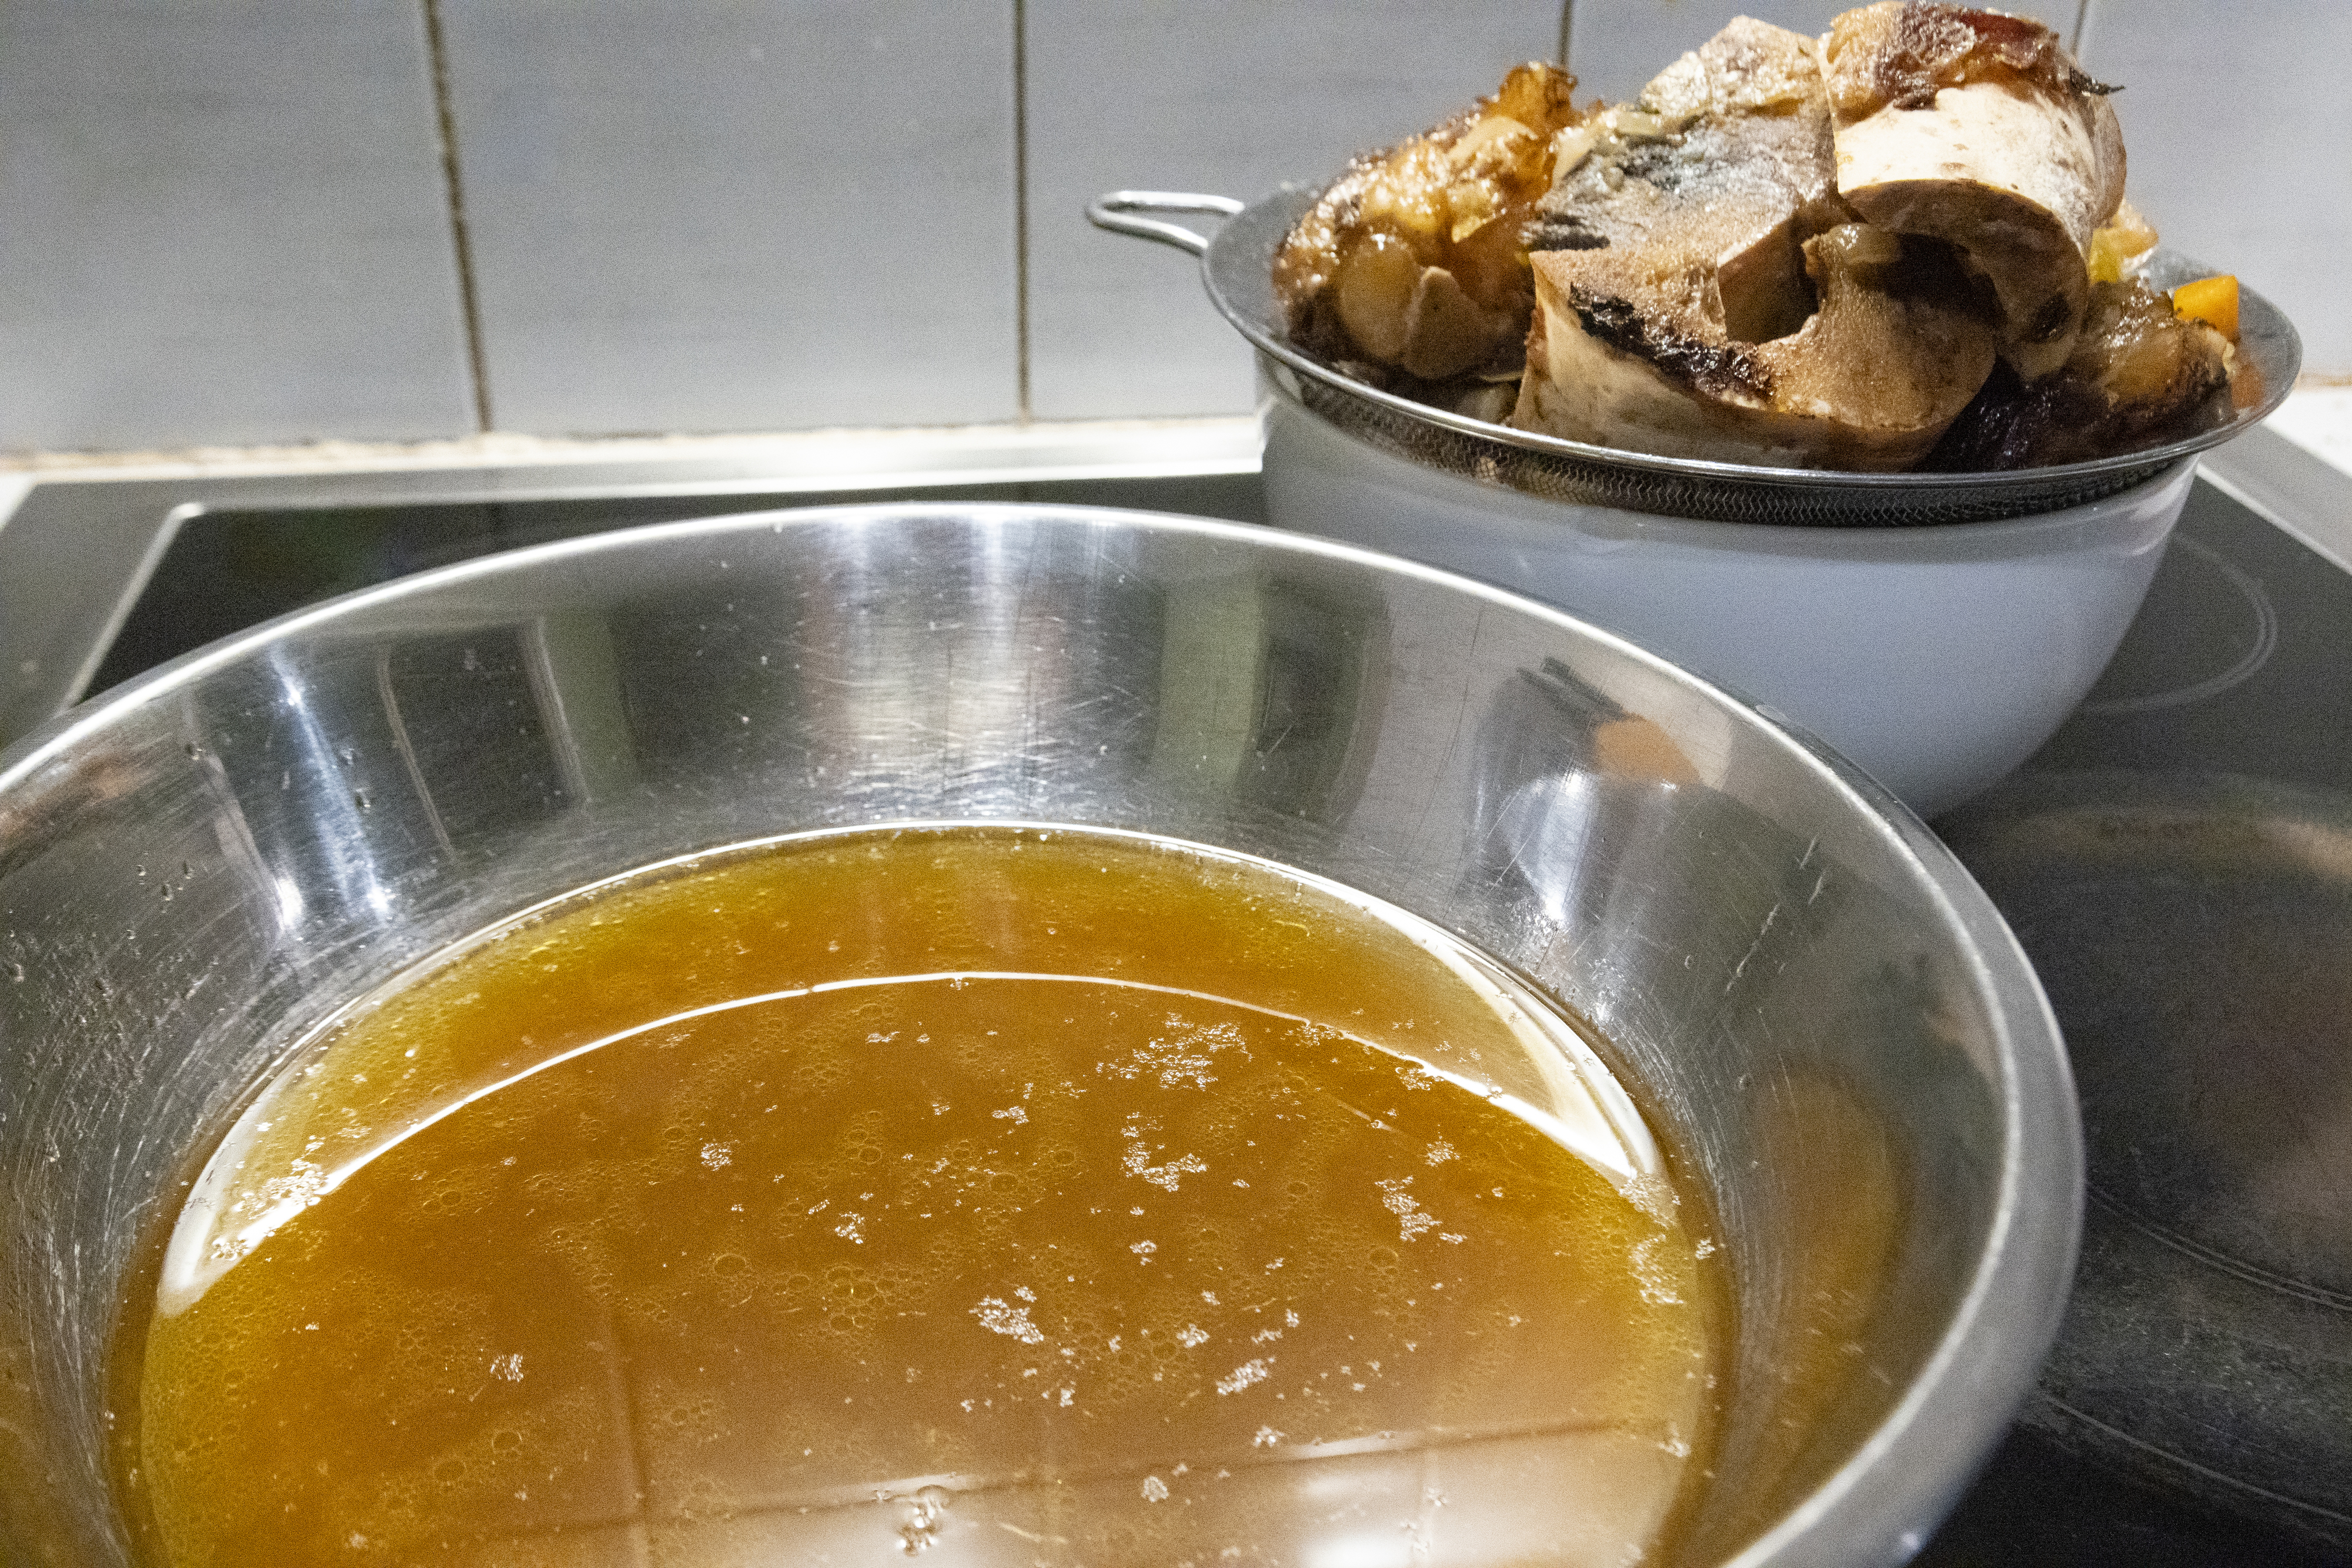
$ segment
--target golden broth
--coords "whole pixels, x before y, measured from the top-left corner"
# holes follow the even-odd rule
[[[1411,917],[1256,862],[1108,832],[965,828],[842,834],[754,847],[618,879],[510,922],[397,983],[310,1046],[246,1112],[200,1178],[125,1336],[120,1468],[145,1553],[169,1564],[632,1563],[1108,1562],[1633,1562],[1667,1535],[1715,1416],[1721,1286],[1633,1110],[1583,1044],[1493,968]]]

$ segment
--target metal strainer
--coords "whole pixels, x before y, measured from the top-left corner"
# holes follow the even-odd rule
[[[1098,227],[1176,246],[1201,257],[1205,288],[1213,303],[1257,350],[1265,368],[1316,415],[1360,439],[1423,466],[1563,502],[1696,519],[1795,526],[1899,526],[1984,521],[2051,512],[2116,494],[2155,476],[2182,457],[2219,444],[2267,416],[2291,390],[2301,361],[2299,336],[2277,308],[2250,291],[2241,291],[2239,355],[2259,376],[2259,395],[2225,424],[2180,440],[2095,461],[2021,470],[1977,473],[1864,473],[1770,467],[1649,455],[1576,442],[1488,423],[1381,391],[1307,355],[1291,343],[1272,283],[1272,259],[1286,235],[1318,196],[1316,191],[1287,188],[1251,204],[1213,194],[1135,191],[1110,192],[1088,204],[1087,216]],[[2146,267],[2151,281],[2166,288],[2215,270],[2159,248]],[[1150,213],[1209,214],[1229,219],[1213,238]]]

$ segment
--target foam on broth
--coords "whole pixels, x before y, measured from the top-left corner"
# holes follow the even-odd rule
[[[1583,1040],[1501,971],[1403,913],[1263,863],[1126,834],[944,827],[820,836],[711,855],[603,883],[485,934],[385,989],[310,1045],[246,1109],[197,1183],[125,1333],[118,1464],[143,1552],[170,1564],[401,1562],[716,1564],[777,1561],[1405,1563],[1633,1562],[1667,1539],[1713,1426],[1723,1314],[1717,1265],[1632,1104]]]

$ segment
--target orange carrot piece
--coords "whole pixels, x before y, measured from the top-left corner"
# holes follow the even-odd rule
[[[2181,317],[2204,321],[2221,332],[2233,344],[2239,337],[2239,282],[2233,275],[2220,275],[2185,284],[2172,290],[2171,298],[2175,312]]]

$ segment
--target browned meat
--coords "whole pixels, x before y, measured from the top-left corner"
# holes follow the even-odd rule
[[[1989,10],[1938,4],[1883,3],[1844,13],[1835,19],[1828,40],[1833,107],[1842,122],[1853,123],[1888,107],[1908,110],[1929,109],[1941,90],[1987,81],[2013,90],[2052,94],[2073,90],[2108,91],[2082,73],[2049,27],[2031,18]]]
[[[1922,466],[1947,473],[1999,470],[2085,461],[2192,434],[2229,419],[2231,408],[2227,344],[2218,330],[2176,315],[2167,297],[2142,280],[2093,285],[2084,320],[2067,362],[2056,372],[2029,384],[2005,367],[1995,374]]]

